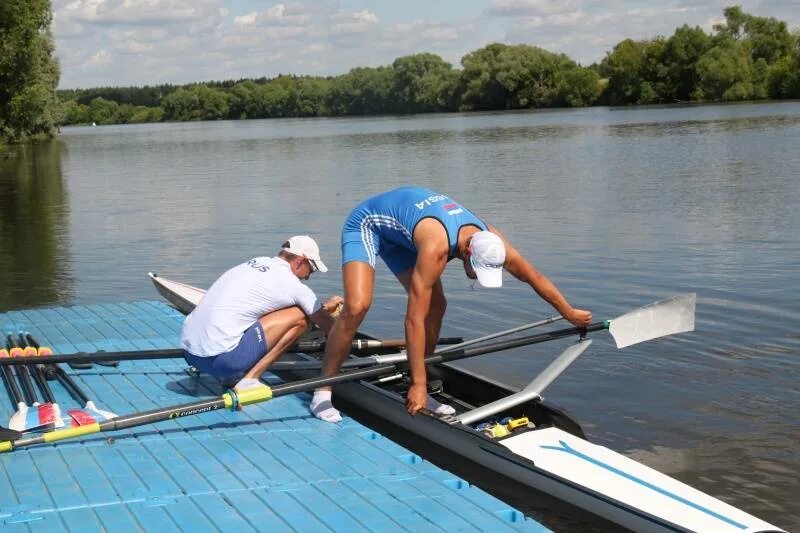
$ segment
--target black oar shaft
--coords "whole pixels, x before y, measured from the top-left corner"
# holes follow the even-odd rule
[[[6,364],[23,364],[38,363],[43,364],[66,363],[94,363],[108,361],[135,360],[147,360],[183,358],[184,351],[180,349],[166,349],[162,350],[149,350],[87,353],[81,352],[48,356],[24,357],[16,358],[10,363],[0,358],[0,365]],[[325,346],[324,341],[301,341],[289,347],[288,352],[316,352],[323,351]],[[378,349],[386,347],[381,340],[358,340],[353,340],[353,350],[359,350]],[[458,344],[464,340],[458,337],[448,337],[439,340],[439,344]],[[32,346],[39,347],[29,334],[27,337]]]
[[[22,394],[17,383],[15,374],[12,370],[14,366],[3,366],[3,377],[14,402],[14,409],[17,409],[18,404],[23,402]]]
[[[607,329],[609,325],[608,321],[593,323],[584,328],[575,327],[562,329],[539,334],[531,335],[509,340],[495,342],[472,348],[468,348],[430,357],[427,359],[439,358],[441,359],[429,362],[433,363],[476,356],[509,349],[535,344],[570,336],[577,335],[583,336],[587,333]]]
[[[72,396],[84,404],[89,401],[89,397],[85,393],[65,371],[59,365],[54,365],[57,378]]]

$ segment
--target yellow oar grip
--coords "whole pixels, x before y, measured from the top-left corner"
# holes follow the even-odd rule
[[[3,441],[1,442],[0,443],[0,453],[12,451],[13,449],[13,443],[10,441]]]
[[[89,424],[66,429],[58,430],[46,433],[43,435],[45,442],[51,442],[101,432],[100,423],[92,423],[94,424]]]
[[[238,392],[237,393],[239,405],[243,406],[270,400],[272,397],[272,389],[268,386],[262,385],[257,387],[251,388]]]

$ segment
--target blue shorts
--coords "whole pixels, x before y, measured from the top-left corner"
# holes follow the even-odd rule
[[[417,252],[404,246],[383,239],[373,228],[361,228],[361,217],[354,214],[349,217],[345,223],[342,234],[341,246],[342,256],[342,265],[352,261],[366,262],[374,268],[376,264],[376,258],[379,256],[393,273],[397,275],[414,267],[417,259]]]
[[[201,357],[184,350],[184,357],[187,363],[203,372],[219,378],[236,377],[241,375],[254,366],[267,352],[267,345],[266,338],[260,323],[257,321],[244,332],[238,345],[231,350],[215,356]]]

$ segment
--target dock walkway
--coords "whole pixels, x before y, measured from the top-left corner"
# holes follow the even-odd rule
[[[238,531],[395,531],[548,531],[544,527],[503,502],[434,465],[347,417],[339,426],[318,421],[307,413],[308,394],[299,394],[248,407],[239,412],[219,411],[60,443],[35,446],[0,455],[0,525],[4,531]],[[28,332],[57,353],[166,349],[178,346],[183,315],[159,301],[145,301],[132,303],[78,306],[17,311],[0,314],[0,333]],[[117,368],[96,365],[90,370],[72,370],[63,365],[100,408],[126,414],[216,396],[222,392],[216,379],[188,376],[183,360],[123,361]],[[57,382],[50,383],[62,410],[80,407]],[[0,400],[0,423],[5,426],[15,407],[7,394]]]

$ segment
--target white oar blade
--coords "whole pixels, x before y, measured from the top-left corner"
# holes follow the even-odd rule
[[[26,421],[27,417],[28,407],[25,403],[18,403],[18,408],[16,412],[10,417],[9,424],[9,428],[16,431],[25,431],[26,427]]]
[[[609,330],[614,339],[618,348],[622,348],[642,342],[661,337],[678,333],[693,331],[695,326],[696,293],[688,293],[674,296],[665,300],[653,303],[625,314],[611,321]]]
[[[90,414],[96,419],[103,421],[112,419],[118,417],[115,413],[97,408],[94,403],[90,400],[85,404],[84,410]]]

